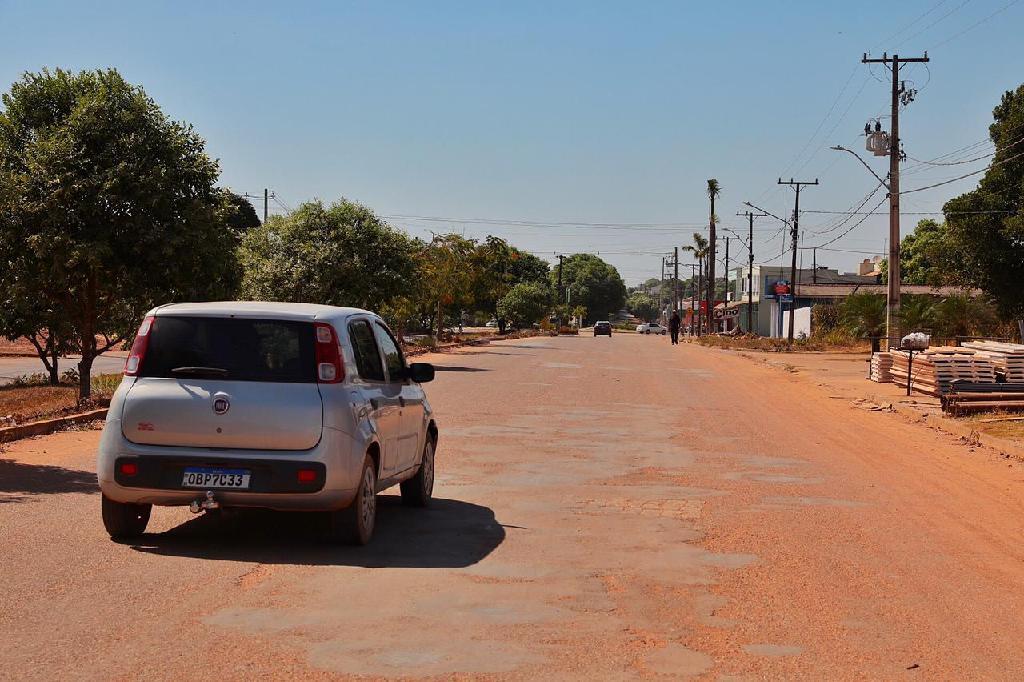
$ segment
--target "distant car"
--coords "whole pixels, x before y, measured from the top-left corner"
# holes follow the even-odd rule
[[[594,336],[602,335],[606,335],[611,337],[612,333],[612,329],[611,325],[609,321],[597,321],[594,326],[593,331]]]
[[[489,328],[494,328],[498,327],[498,322],[495,320],[491,320],[487,322],[486,322],[485,326]]]
[[[651,322],[649,323],[644,323],[637,325],[636,330],[637,333],[646,334],[659,334],[663,335],[667,333],[667,329],[656,322]]]

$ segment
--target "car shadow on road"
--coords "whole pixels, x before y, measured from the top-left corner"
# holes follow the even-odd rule
[[[438,365],[434,364],[434,369],[439,372],[481,372],[492,371],[486,368],[462,366],[452,366]]]
[[[33,495],[64,493],[98,493],[98,486],[95,473],[56,466],[25,463],[9,459],[0,459],[0,503],[26,501]]]
[[[335,546],[322,541],[323,515],[308,513],[288,513],[254,510],[200,516],[163,533],[145,535],[131,546],[136,551],[161,555],[270,564],[329,565],[375,568],[461,568],[473,565],[489,555],[505,538],[505,528],[496,520],[492,510],[483,506],[452,499],[435,499],[427,509],[404,507],[397,495],[380,495],[378,499],[378,512],[374,538],[366,547]]]

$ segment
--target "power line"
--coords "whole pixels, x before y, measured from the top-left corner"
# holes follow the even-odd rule
[[[964,0],[964,1],[939,18],[911,36],[902,40],[900,44],[903,45],[931,29],[933,27],[940,23],[950,16],[958,11],[971,2],[973,0]]]
[[[1011,157],[991,164],[985,167],[962,175],[929,185],[917,188],[902,191],[904,194],[924,191],[952,183],[987,171],[995,167],[1012,161],[1020,157],[1024,156],[1024,152],[1021,152]]]
[[[867,220],[870,215],[874,214],[874,211],[884,203],[889,198],[884,196],[880,202],[873,208],[871,212],[864,214],[862,218],[844,232],[830,240],[813,248],[818,248],[820,249],[834,243],[847,235]]]
[[[409,220],[418,220],[430,222],[448,222],[470,224],[486,224],[526,226],[535,227],[577,227],[600,228],[668,228],[677,229],[698,227],[704,225],[704,222],[635,222],[623,223],[601,222],[567,221],[536,221],[517,219],[480,218],[466,218],[396,214],[380,216],[386,219]]]
[[[814,231],[810,234],[820,235],[835,231],[851,220],[863,206],[867,204],[883,185],[881,182],[870,191],[853,211],[850,211],[846,217],[838,221],[836,224],[821,230]]]
[[[966,28],[961,31],[956,33],[931,47],[930,50],[933,50],[950,42],[971,31],[1021,1],[1019,0],[1011,0],[1007,4]]]
[[[914,25],[934,12],[949,1],[947,0],[941,0],[925,12],[880,42],[874,49],[878,49],[882,46],[890,44],[892,40],[896,38]]]

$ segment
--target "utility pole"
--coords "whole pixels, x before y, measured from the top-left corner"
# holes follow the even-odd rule
[[[747,279],[748,299],[747,320],[748,326],[747,333],[754,333],[753,324],[753,290],[752,286],[753,276],[754,255],[753,248],[753,226],[755,217],[767,217],[771,215],[765,212],[755,213],[750,210],[735,214],[748,217],[749,224],[748,243],[748,270]]]
[[[558,254],[559,263],[558,268],[558,292],[557,300],[561,301],[563,296],[563,284],[562,275],[564,254]],[[558,326],[561,327],[561,322],[562,322],[560,314],[557,317]]]
[[[813,259],[812,281],[815,285],[817,283],[816,270],[817,272],[816,259],[816,255],[817,247],[812,247]]]
[[[725,283],[725,308],[727,311],[730,300],[729,291],[729,255],[730,237],[726,236],[725,240],[726,244],[725,253],[724,273]],[[726,331],[726,325],[727,327],[726,319],[723,312],[723,319],[722,324],[723,328],[723,332]]]
[[[659,319],[663,316],[664,308],[663,296],[664,290],[665,264],[666,258],[662,257],[661,275],[659,287],[659,303],[658,307],[659,311]]]
[[[678,256],[678,247],[674,247],[673,267],[674,267],[673,299],[673,311],[678,313],[679,307],[680,294],[679,289],[679,276],[678,269],[679,265]]]
[[[799,199],[802,186],[820,184],[817,178],[813,182],[805,181],[795,181],[791,179],[785,182],[779,177],[778,185],[787,185],[795,187],[796,197],[791,230],[792,242],[792,257],[790,287],[791,302],[787,342],[787,348],[792,348],[794,333],[797,266],[799,206]]]
[[[694,311],[697,318],[697,328],[696,335],[699,337],[703,335],[703,315],[700,309],[702,305],[702,298],[704,294],[704,258],[700,257],[698,260],[698,290],[700,293],[697,299],[697,303],[698,309]]]
[[[901,278],[900,263],[900,212],[899,166],[901,154],[899,131],[899,108],[902,96],[908,96],[908,101],[913,98],[913,90],[909,94],[899,78],[901,64],[912,63],[926,63],[930,61],[926,51],[923,57],[901,58],[895,54],[890,58],[884,52],[882,58],[868,58],[867,53],[862,56],[862,64],[881,63],[890,66],[892,75],[891,98],[891,115],[892,119],[889,144],[890,167],[889,182],[890,216],[887,303],[886,326],[889,345],[898,344],[900,335],[899,324]]]
[[[269,199],[276,198],[276,195],[267,188],[265,188],[262,198],[263,198],[263,223],[266,224],[269,214]],[[245,193],[240,196],[249,199],[256,199],[260,198],[259,195],[252,195],[248,193]]]
[[[691,271],[691,305],[690,328],[690,336],[694,335],[695,308],[697,297],[698,288],[697,290],[696,270],[697,266],[693,263],[689,264]]]

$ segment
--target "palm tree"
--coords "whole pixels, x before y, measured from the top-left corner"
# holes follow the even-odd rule
[[[696,232],[693,235],[693,245],[687,246],[683,246],[681,250],[691,252],[698,261],[699,265],[699,272],[696,289],[697,299],[700,300],[703,292],[703,269],[704,259],[709,255],[709,241],[703,237],[700,233]],[[692,311],[691,325],[694,319],[696,319],[696,327],[698,336],[701,333],[700,306],[698,302],[697,310]]]
[[[715,202],[721,191],[721,187],[717,179],[707,179],[707,192],[710,202],[710,210],[709,243],[710,249],[708,256],[707,276],[708,280],[707,297],[708,302],[707,306],[708,324],[710,330],[712,310],[714,305],[715,291],[716,227],[718,218],[715,212]]]
[[[866,293],[855,293],[849,295],[842,304],[841,314],[846,327],[856,336],[867,338],[872,338],[872,349],[876,351],[877,339],[882,336],[885,328],[886,314],[886,297],[880,294]]]
[[[936,305],[931,296],[925,295],[906,296],[901,303],[900,312],[900,328],[906,332],[919,331],[931,331],[935,324],[936,314]]]

